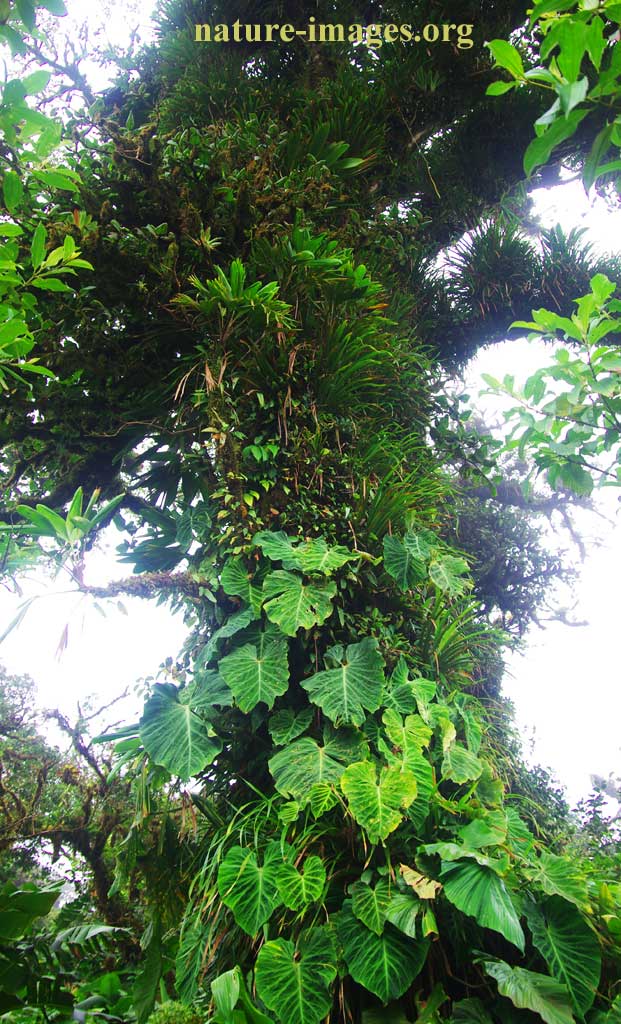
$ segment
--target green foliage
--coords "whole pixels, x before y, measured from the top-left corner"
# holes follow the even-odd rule
[[[568,993],[564,986],[548,976],[518,967],[513,968],[502,961],[483,961],[484,970],[497,981],[499,993],[511,1000],[516,1008],[530,1010],[536,1013],[548,1024],[569,1024],[573,1019]]]
[[[148,1024],[201,1024],[202,1018],[201,1014],[182,1003],[173,1000],[169,1000],[157,1006],[148,1018]]]
[[[500,96],[517,87],[526,86],[554,92],[554,102],[535,122],[536,138],[532,140],[524,155],[524,168],[527,175],[548,161],[555,150],[575,135],[585,118],[604,120],[599,126],[583,164],[582,177],[587,190],[603,176],[617,176],[621,163],[614,153],[621,145],[621,120],[609,111],[611,99],[618,94],[621,84],[621,67],[614,35],[621,23],[621,13],[617,0],[604,0],[602,4],[549,2],[541,0],[530,11],[529,29],[537,28],[538,53],[533,67],[526,68],[519,50],[508,42],[498,39],[488,44],[496,66],[507,71],[511,78],[510,82],[494,82],[488,88],[488,95]]]
[[[517,322],[511,326],[530,330],[529,339],[563,340],[566,344],[578,343],[576,354],[566,347],[558,347],[552,365],[543,367],[530,376],[521,389],[516,387],[513,376],[507,376],[502,383],[486,375],[484,379],[495,393],[509,396],[520,403],[504,415],[510,426],[505,444],[506,450],[531,455],[538,470],[544,471],[549,484],[556,489],[568,489],[579,494],[590,494],[595,482],[601,485],[618,485],[621,481],[620,453],[621,433],[621,389],[619,383],[620,360],[617,346],[605,343],[605,339],[621,331],[621,321],[617,315],[621,307],[619,300],[614,299],[615,285],[603,274],[592,277],[590,293],[576,300],[577,309],[570,319],[544,309],[533,310],[533,321]]]
[[[256,971],[257,990],[265,1004],[276,1013],[278,1020],[285,1024],[319,1024],[329,1010],[332,1002],[330,986],[337,972],[336,956],[330,932],[326,929],[317,928],[301,936],[296,948],[292,942],[282,939],[271,941],[262,946],[257,960]]]

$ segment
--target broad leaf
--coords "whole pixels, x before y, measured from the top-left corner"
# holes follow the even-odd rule
[[[197,667],[202,668],[210,662],[216,653],[219,646],[222,641],[235,635],[248,626],[257,617],[251,608],[241,609],[241,610],[230,617],[225,624],[215,631],[208,642],[197,657]]]
[[[397,999],[408,989],[423,967],[428,951],[428,942],[416,941],[406,937],[390,925],[386,925],[384,932],[379,936],[367,928],[355,916],[348,900],[336,917],[337,933],[342,946],[346,964],[353,979],[385,1003]]]
[[[541,853],[533,879],[540,885],[545,893],[549,895],[558,895],[579,906],[583,906],[587,901],[586,880],[574,862],[567,858],[545,852]]]
[[[267,1007],[275,1013],[282,1024],[319,1024],[327,1015],[332,1004],[330,987],[337,970],[336,956],[330,931],[326,928],[316,928],[302,934],[297,949],[292,942],[284,939],[269,941],[262,946],[256,961],[255,977],[258,994]]]
[[[342,789],[347,798],[350,810],[355,819],[365,830],[371,842],[376,843],[384,839],[400,825],[406,810],[415,798],[417,790],[415,778],[411,771],[394,766],[382,767],[378,780],[375,766],[370,760],[349,765],[343,774],[340,781]]]
[[[247,571],[246,567],[241,558],[227,560],[221,574],[220,581],[224,593],[231,596],[239,596],[251,607],[255,614],[259,614],[262,598],[261,588],[253,582],[253,575]]]
[[[253,538],[253,544],[261,548],[264,555],[272,561],[280,561],[285,569],[296,569],[300,568],[295,552],[295,538],[291,538],[283,531],[274,532],[268,531],[258,531]]]
[[[145,706],[139,729],[140,739],[153,762],[164,767],[185,782],[212,763],[222,749],[222,742],[211,734],[208,726],[183,700],[183,691],[179,692],[173,684],[157,684]]]
[[[350,893],[352,897],[352,909],[355,916],[372,931],[379,935],[383,932],[386,918],[386,912],[391,901],[391,885],[385,880],[379,880],[374,888],[360,880],[350,887]]]
[[[415,752],[408,752],[404,758],[403,763],[414,776],[417,784],[417,794],[415,800],[408,810],[408,818],[420,833],[429,814],[430,800],[435,787],[434,771],[430,763],[423,754],[419,754]]]
[[[340,663],[338,667],[327,669],[301,682],[313,702],[318,705],[335,724],[351,724],[359,726],[365,722],[366,712],[373,712],[379,707],[384,679],[382,658],[375,638],[368,637],[357,644],[349,645],[344,651],[342,647],[332,649],[333,659]]]
[[[458,830],[458,836],[460,843],[472,850],[505,843],[507,833],[507,817],[502,811],[488,811],[484,817],[475,819],[467,825]]]
[[[453,1004],[452,1011],[452,1020],[453,1024],[492,1024],[492,1019],[481,1000],[475,997],[471,997],[459,1001]]]
[[[419,899],[407,892],[399,893],[394,894],[386,911],[385,920],[393,925],[400,931],[412,938],[417,938],[417,919],[422,913],[424,908]]]
[[[254,850],[240,847],[232,847],[220,865],[217,878],[218,889],[221,899],[233,912],[237,924],[251,936],[256,935],[263,924],[267,921],[280,902],[277,879],[283,860],[279,843],[274,842],[266,849],[263,860],[263,865],[259,866]]]
[[[337,805],[339,802],[339,798],[336,792],[335,785],[327,782],[317,782],[312,785],[309,794],[308,801],[313,817],[317,819]]]
[[[583,1016],[592,1005],[596,994],[601,972],[601,956],[599,944],[593,932],[573,905],[555,895],[539,906],[531,902],[527,905],[526,916],[535,946],[544,958],[552,975],[565,986],[579,1015]]]
[[[322,860],[317,855],[311,855],[305,860],[300,872],[293,864],[283,863],[278,871],[277,880],[278,887],[282,901],[290,910],[296,911],[302,909],[311,903],[318,901],[322,896],[326,880],[326,872]]]
[[[404,864],[400,864],[400,873],[405,883],[413,889],[419,899],[424,900],[435,899],[442,886],[440,882],[429,878],[418,871]]]
[[[328,618],[332,611],[332,600],[336,594],[336,586],[333,582],[311,583],[305,584],[301,576],[280,569],[266,577],[263,588],[264,609],[269,619],[280,627],[283,633],[293,637],[301,627],[309,629],[316,625],[320,625]]]
[[[296,542],[281,531],[274,533],[267,531],[259,531],[252,540],[254,544],[261,547],[265,555],[273,561],[280,561],[285,569],[298,569],[308,574],[317,573],[328,575],[348,562],[355,560],[357,556],[341,546],[329,547],[322,538],[308,540],[304,542]]]
[[[355,561],[358,556],[342,546],[329,547],[323,539],[312,539],[297,547],[295,553],[300,568],[306,573],[320,573],[327,575],[351,561]]]
[[[442,764],[442,778],[460,784],[479,778],[483,770],[483,764],[470,750],[455,742],[446,752]]]
[[[260,702],[265,703],[271,709],[276,698],[287,692],[289,681],[289,674],[286,639],[272,637],[264,633],[260,637],[257,645],[247,644],[235,650],[220,661],[217,668],[231,690],[240,709],[245,712],[249,712]]]
[[[292,797],[303,804],[307,801],[315,784],[322,783],[336,783],[341,777],[348,762],[364,756],[366,750],[363,738],[350,730],[325,730],[324,735],[324,745],[320,746],[316,741],[308,737],[297,740],[269,760],[269,767],[279,792],[283,795]]]
[[[464,559],[451,555],[439,555],[429,563],[429,577],[439,589],[450,596],[460,596],[471,585],[469,578],[464,578],[464,574],[468,572],[468,564]]]
[[[537,1014],[548,1024],[573,1024],[574,1020],[567,990],[559,982],[547,976],[517,967],[512,967],[502,961],[490,961],[482,960],[482,964],[487,974],[497,981],[499,994],[508,997],[516,1007],[532,1011]]]
[[[282,746],[288,744],[306,731],[312,721],[314,713],[313,708],[307,708],[296,714],[290,709],[281,710],[272,715],[269,721],[269,731],[275,745]]]
[[[445,894],[449,901],[464,913],[475,918],[480,925],[497,931],[524,953],[525,942],[524,935],[517,915],[503,881],[492,869],[473,860],[463,860],[443,865],[441,876]]]
[[[427,576],[425,561],[415,556],[405,541],[391,535],[385,535],[383,543],[384,567],[389,574],[394,579],[401,590],[406,591],[411,589],[424,580]]]
[[[416,714],[407,715],[404,720],[394,709],[389,709],[383,713],[382,721],[387,735],[392,745],[402,750],[406,756],[409,751],[419,753],[428,745],[433,732],[420,716]]]

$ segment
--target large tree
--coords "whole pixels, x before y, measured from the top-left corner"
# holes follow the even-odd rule
[[[174,798],[198,814],[179,884],[184,911],[171,928],[171,908],[153,896],[136,1008],[144,1017],[176,952],[175,994],[190,1003],[222,972],[235,971],[214,987],[219,1021],[294,1023],[454,1018],[505,1021],[523,1014],[557,1024],[610,1005],[620,952],[582,867],[540,844],[529,801],[506,791],[516,779],[497,696],[502,637],[488,625],[485,612],[505,601],[485,578],[485,529],[474,549],[475,588],[459,550],[460,490],[487,486],[490,452],[465,427],[444,383],[447,373],[540,300],[565,308],[591,272],[558,232],[539,251],[514,222],[523,205],[523,159],[538,101],[519,92],[501,108],[484,94],[494,75],[483,41],[519,29],[525,14],[522,3],[312,4],[172,2],[161,4],[158,42],[73,127],[79,191],[47,208],[49,248],[73,239],[95,270],[81,289],[45,291],[37,352],[56,378],[14,388],[4,429],[6,564],[46,547],[84,591],[169,598],[187,607],[193,635],[165,683],[153,686],[140,721],[120,738],[123,772],[137,771],[143,807],[120,853],[126,871],[153,835]],[[196,43],[195,24],[308,22],[311,13],[318,23],[447,25],[446,42],[385,45]],[[84,551],[112,517],[128,531],[122,556],[135,573],[106,589],[87,586]],[[98,520],[82,512],[82,494],[99,489],[114,502]],[[517,568],[509,582],[514,609],[523,602]],[[522,593],[542,584],[524,569]],[[161,863],[164,840],[150,846],[153,864]],[[521,529],[504,517],[509,546]]]

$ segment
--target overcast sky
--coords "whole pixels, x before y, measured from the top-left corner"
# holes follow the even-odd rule
[[[572,628],[556,623],[531,628],[523,654],[511,655],[503,691],[515,702],[518,723],[533,747],[532,759],[553,768],[574,802],[590,790],[590,774],[621,774],[621,693],[616,642],[618,626],[618,582],[621,577],[621,548],[617,492],[608,489],[597,502],[600,515],[582,513],[579,518],[580,529],[587,541],[588,557],[580,569],[580,579],[575,590],[575,619],[589,621],[588,627]],[[186,634],[181,615],[173,616],[167,607],[136,599],[123,599],[126,615],[112,602],[101,602],[105,618],[94,608],[92,599],[59,593],[67,584],[59,580],[32,607],[22,625],[0,646],[0,659],[11,672],[29,672],[38,684],[41,703],[73,711],[77,700],[98,692],[103,702],[140,680],[155,675],[164,659],[177,653]],[[600,248],[614,251],[621,237],[621,212],[612,213],[602,205],[591,209],[578,182],[537,197],[546,222],[585,226]],[[143,22],[143,39],[149,35],[146,26],[152,0],[106,2],[92,0],[87,9],[93,41],[101,42],[100,30],[114,46],[125,46],[130,29]],[[509,370],[522,382],[540,355],[525,343],[509,342],[479,353],[468,371],[468,386],[472,395],[483,371],[501,378]],[[95,583],[127,574],[128,567],[114,562],[114,542],[109,539],[89,559],[86,582]],[[6,589],[0,589],[0,634],[16,612],[20,600]],[[70,14],[77,24],[84,18],[84,0],[69,0]],[[67,623],[69,643],[60,660],[54,655]],[[46,592],[41,583],[25,583],[24,594]],[[93,67],[88,71],[96,86],[103,84],[102,74]]]

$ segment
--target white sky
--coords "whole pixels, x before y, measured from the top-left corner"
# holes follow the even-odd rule
[[[591,774],[621,774],[621,694],[616,643],[619,624],[617,595],[621,571],[621,535],[618,529],[618,493],[608,489],[599,501],[607,521],[593,514],[581,513],[579,526],[585,538],[594,538],[574,596],[577,602],[573,617],[590,622],[587,628],[571,628],[555,622],[530,631],[524,653],[511,656],[503,691],[515,702],[518,723],[532,743],[532,759],[553,768],[573,803],[589,792]],[[73,712],[77,701],[98,693],[103,703],[127,687],[156,674],[165,657],[177,655],[187,632],[180,616],[153,602],[124,598],[125,616],[112,601],[99,603],[106,609],[105,621],[88,598],[58,594],[66,585],[58,581],[52,592],[33,603],[23,624],[0,646],[0,659],[11,672],[29,672],[38,683],[40,703]],[[621,236],[621,211],[613,214],[602,205],[591,209],[578,182],[539,195],[540,211],[548,223],[587,226],[591,237],[606,250],[618,249]],[[97,25],[110,43],[123,48],[134,25],[146,25],[153,0],[100,0],[87,5],[94,46],[104,42]],[[520,382],[533,370],[536,353],[523,342],[508,342],[479,353],[469,369],[468,385],[473,395],[483,371],[501,378],[509,369]],[[86,580],[91,584],[128,574],[129,566],[114,564],[114,544],[110,540],[89,558]],[[19,600],[5,589],[0,589],[0,634],[15,614]],[[80,24],[85,18],[84,0],[69,0],[70,17]],[[69,643],[60,660],[54,656],[65,625],[69,624]],[[45,593],[40,584],[31,582],[24,586],[24,594]],[[96,87],[105,83],[93,66],[87,70]],[[141,706],[137,693],[131,701],[132,710]]]

